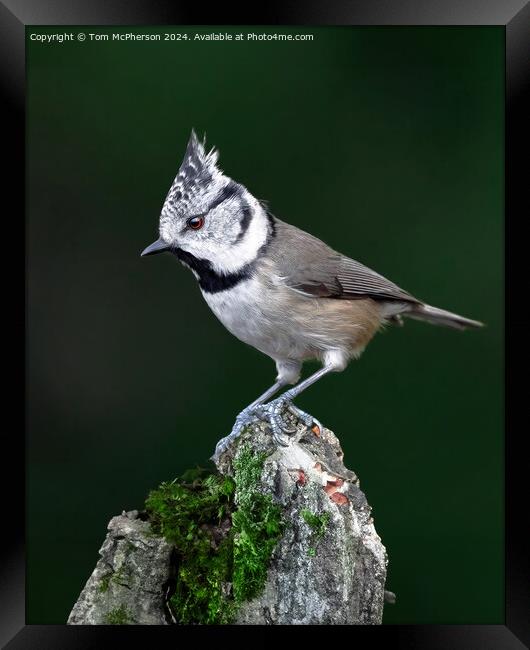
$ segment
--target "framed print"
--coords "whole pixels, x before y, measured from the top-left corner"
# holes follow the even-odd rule
[[[493,7],[474,3],[269,2],[260,15],[226,5],[209,14],[178,3],[138,2],[105,6],[60,2],[43,5],[5,0],[0,7],[9,232],[8,284],[19,287],[16,259],[24,240],[25,315],[12,324],[24,331],[25,365],[13,374],[24,393],[25,435],[9,435],[9,466],[14,469],[5,489],[9,540],[2,564],[2,640],[8,648],[104,647],[139,634],[148,642],[173,634],[237,634],[239,630],[317,627],[329,635],[345,626],[359,640],[379,639],[400,648],[521,648],[529,642],[527,556],[521,527],[525,510],[524,438],[517,414],[522,382],[515,380],[526,322],[518,302],[525,215],[530,8],[523,0]],[[300,427],[301,454],[286,455],[274,480],[254,468],[261,441],[243,458],[241,445],[224,467],[221,454],[256,425],[254,438],[289,449],[292,423]],[[144,619],[134,612],[151,608],[135,595],[142,569],[164,605],[164,614]],[[127,562],[139,573],[120,581],[116,550],[133,553],[130,527],[149,530]],[[338,595],[334,580],[351,565],[363,575]],[[187,529],[166,513],[183,500]],[[245,497],[250,475],[266,483]],[[190,515],[199,502],[214,515]],[[314,478],[323,491],[302,491]],[[146,550],[154,536],[161,541],[150,556]],[[213,457],[218,470],[201,470]],[[168,566],[157,565],[164,547]]]

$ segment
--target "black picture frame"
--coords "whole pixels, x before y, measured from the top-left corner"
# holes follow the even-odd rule
[[[448,649],[518,649],[530,642],[530,587],[526,536],[522,533],[528,511],[524,445],[525,419],[518,416],[525,381],[517,381],[517,366],[524,363],[522,337],[529,323],[518,306],[525,299],[524,274],[520,260],[524,260],[522,229],[530,213],[527,187],[529,142],[525,128],[530,112],[528,93],[530,86],[530,3],[525,0],[484,1],[388,0],[299,0],[269,1],[261,6],[245,7],[223,3],[211,9],[169,0],[121,0],[105,3],[59,0],[5,0],[0,3],[0,83],[3,99],[4,202],[4,250],[14,254],[6,267],[5,284],[14,292],[5,316],[11,329],[5,341],[21,340],[26,305],[22,303],[22,276],[21,243],[24,239],[23,199],[24,195],[25,109],[25,25],[176,25],[180,24],[347,25],[495,25],[505,28],[506,56],[506,138],[505,143],[506,347],[506,414],[505,447],[505,625],[388,626],[348,629],[351,642],[379,642],[395,648]],[[24,439],[19,424],[13,425],[9,434],[4,433],[4,477],[3,522],[9,522],[2,535],[8,546],[3,553],[0,581],[1,640],[11,650],[22,648],[102,648],[117,643],[173,643],[182,637],[182,629],[155,627],[26,626],[25,619],[24,516]],[[216,643],[233,642],[237,635],[232,627],[214,629],[201,627],[187,629],[203,641],[214,637]],[[17,397],[24,394],[24,370],[20,354],[8,379]],[[282,633],[276,628],[267,628],[263,641]],[[336,632],[327,628],[325,635]]]

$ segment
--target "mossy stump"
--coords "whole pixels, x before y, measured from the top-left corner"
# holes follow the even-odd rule
[[[69,624],[381,624],[387,561],[386,551],[374,528],[368,504],[355,474],[344,466],[342,450],[335,435],[330,430],[309,429],[293,421],[297,428],[288,447],[276,447],[265,424],[257,423],[248,428],[224,453],[215,470],[194,469],[150,492],[143,512],[133,511],[111,519],[109,533],[100,551],[101,558],[71,613]]]

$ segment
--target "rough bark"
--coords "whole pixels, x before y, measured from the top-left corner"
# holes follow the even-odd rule
[[[163,625],[168,623],[168,614],[165,604],[168,587],[172,575],[171,558],[173,548],[161,537],[151,535],[149,523],[138,518],[138,511],[132,511],[113,517],[109,523],[107,536],[99,552],[101,557],[85,586],[68,619],[68,624],[98,625],[103,624],[142,624]]]
[[[277,447],[272,441],[267,425],[258,423],[248,429],[223,455],[218,463],[220,473],[233,475],[233,461],[244,447],[265,456],[258,489],[282,506],[285,529],[272,554],[265,584],[260,594],[252,600],[242,603],[237,612],[235,623],[243,624],[381,624],[383,611],[387,560],[386,551],[374,527],[370,508],[355,473],[344,466],[342,449],[336,436],[329,430],[310,430],[299,424],[288,447]],[[166,602],[172,578],[172,547],[161,538],[150,534],[149,523],[139,519],[137,511],[111,519],[108,536],[100,551],[102,556],[67,621],[72,624],[99,624],[113,622],[155,624],[171,623]]]
[[[354,472],[346,468],[343,462],[343,453],[337,438],[328,428],[316,433],[300,426],[289,447],[276,447],[272,442],[267,429],[259,423],[241,442],[251,444],[256,451],[270,453],[265,461],[261,478],[263,491],[271,494],[284,508],[284,518],[289,524],[272,557],[266,584],[261,595],[242,606],[236,622],[244,624],[380,624],[382,619],[387,560],[385,548],[375,530],[368,503]],[[220,461],[218,469],[229,474],[233,452],[231,447]],[[314,521],[310,515],[325,523],[319,536],[318,527],[307,522]]]

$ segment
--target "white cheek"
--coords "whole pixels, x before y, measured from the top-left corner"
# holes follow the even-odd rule
[[[265,244],[268,234],[268,221],[263,209],[255,202],[251,207],[253,212],[253,216],[248,229],[242,239],[238,243],[225,246],[219,246],[219,250],[215,252],[215,257],[212,261],[215,270],[222,273],[231,273],[240,269],[255,259],[261,247]]]

